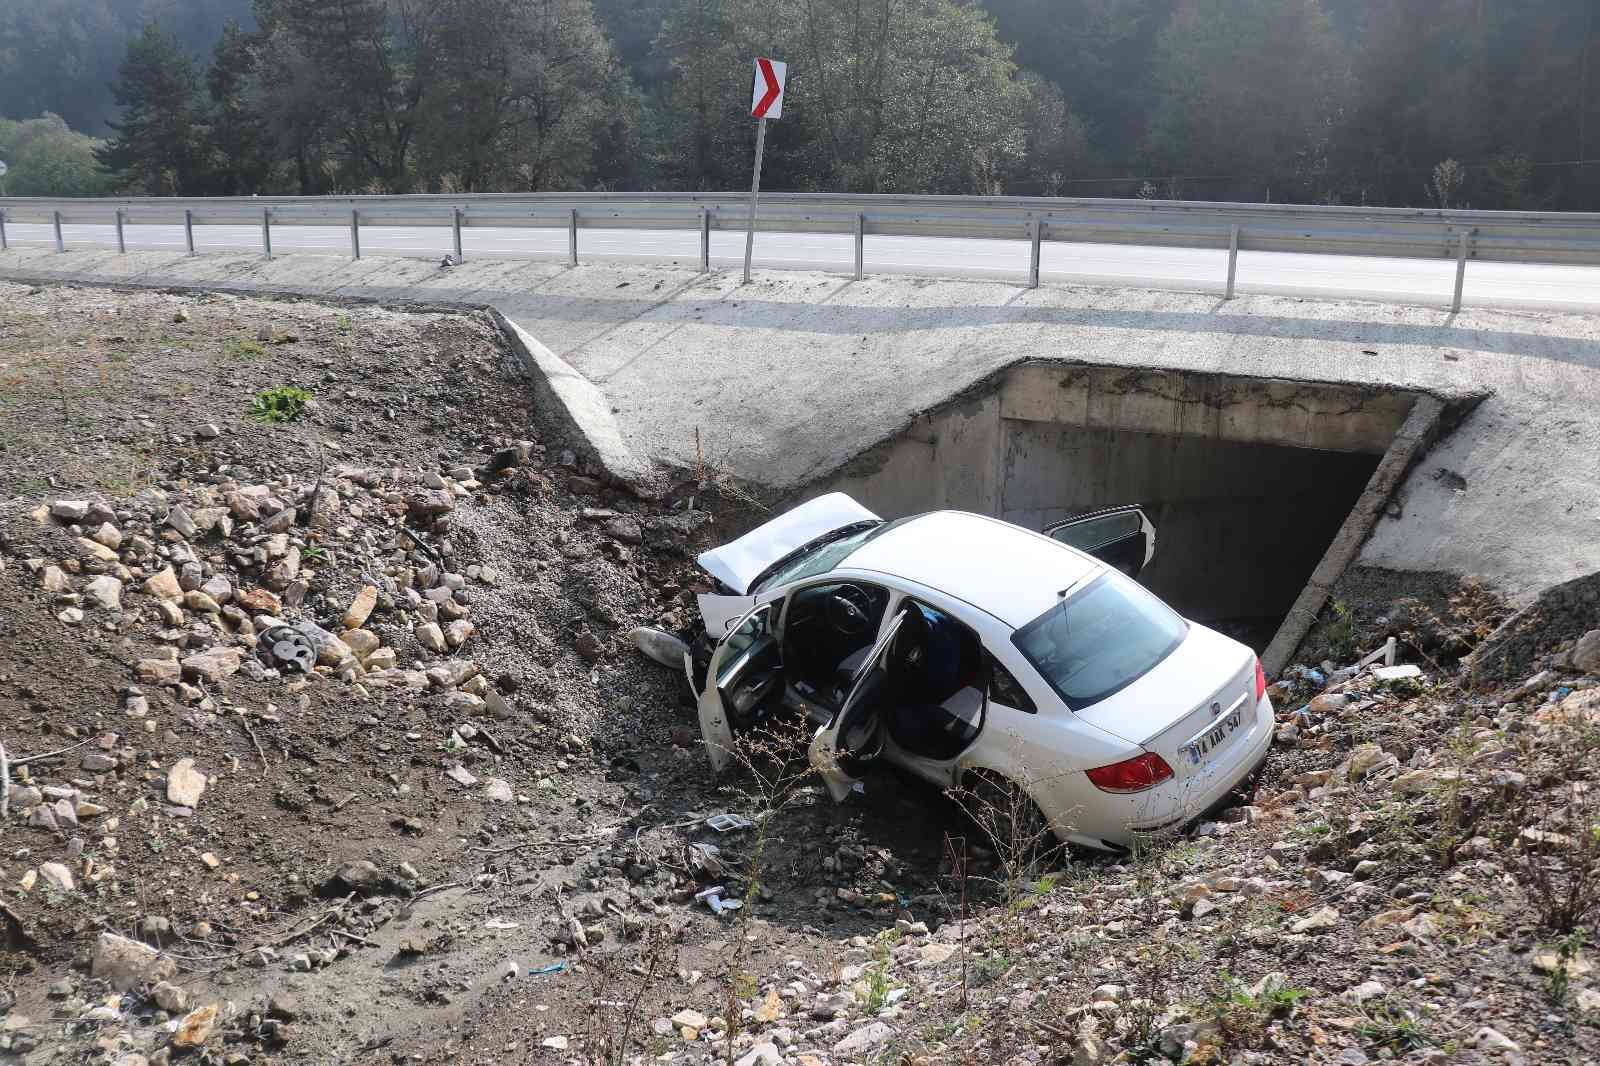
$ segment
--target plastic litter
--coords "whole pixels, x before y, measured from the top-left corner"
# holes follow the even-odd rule
[[[484,927],[491,930],[512,930],[521,928],[519,923],[496,917],[486,920]]]
[[[726,813],[720,813],[707,818],[705,824],[712,829],[720,833],[743,830],[753,828],[756,823],[750,819],[741,815]]]
[[[528,971],[528,976],[545,975],[552,975],[565,972],[568,964],[564,961],[559,961],[544,966],[532,969]]]
[[[1397,666],[1387,666],[1374,669],[1372,674],[1380,680],[1388,681],[1411,678],[1418,678],[1424,675],[1421,668],[1413,664]]]
[[[720,916],[725,913],[737,910],[742,908],[742,901],[736,900],[724,900],[721,895],[725,890],[724,886],[717,885],[701,890],[695,894],[695,900],[705,902],[715,915]]]

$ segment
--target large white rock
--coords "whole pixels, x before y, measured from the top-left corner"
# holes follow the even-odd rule
[[[174,805],[192,808],[197,805],[208,783],[207,777],[195,769],[194,759],[184,758],[174,765],[168,772],[167,785],[167,799]]]
[[[106,980],[114,989],[123,992],[135,990],[145,985],[170,980],[177,973],[175,963],[146,944],[107,932],[100,934],[93,960],[91,973],[94,978]]]

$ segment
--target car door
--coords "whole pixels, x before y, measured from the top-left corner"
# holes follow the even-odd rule
[[[761,723],[781,702],[785,689],[781,647],[775,629],[779,602],[760,605],[735,622],[713,651],[703,689],[698,697],[698,713],[707,754],[715,771],[723,771],[733,759],[737,735]]]
[[[818,771],[829,793],[836,802],[843,802],[866,769],[881,753],[884,745],[884,727],[882,715],[892,694],[886,691],[888,672],[885,666],[886,654],[906,616],[902,610],[887,625],[857,674],[849,694],[831,719],[818,729],[808,749],[809,764]]]
[[[1117,569],[1129,577],[1136,578],[1153,557],[1155,550],[1155,528],[1140,506],[1130,505],[1087,513],[1047,526],[1042,531],[1046,536],[1080,550]]]

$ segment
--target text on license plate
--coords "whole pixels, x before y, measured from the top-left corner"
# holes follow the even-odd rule
[[[1180,749],[1188,758],[1191,765],[1199,765],[1210,753],[1220,746],[1238,727],[1241,721],[1241,711],[1236,710],[1215,721],[1210,729]]]

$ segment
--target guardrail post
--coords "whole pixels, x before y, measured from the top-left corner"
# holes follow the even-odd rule
[[[1040,281],[1041,243],[1042,239],[1042,225],[1038,219],[1030,220],[1030,228],[1031,250],[1029,284],[1029,288],[1038,288]]]
[[[569,264],[574,267],[578,265],[578,209],[574,208],[570,211],[569,224]]]
[[[359,228],[359,209],[352,209],[351,213],[350,230],[351,247],[353,259],[359,260],[361,256]]]
[[[700,265],[701,272],[710,272],[710,208],[702,207],[700,211]]]
[[[453,228],[454,258],[457,264],[464,262],[464,258],[462,238],[462,210],[458,207],[452,208]]]
[[[120,254],[126,254],[124,209],[118,207],[115,212],[116,235],[118,252]]]
[[[860,281],[864,276],[864,247],[865,225],[865,213],[857,213],[854,238],[855,248],[855,280]]]
[[[185,209],[184,214],[184,220],[187,254],[192,257],[196,255],[196,252],[193,229],[193,214],[191,209]]]
[[[1240,229],[1235,225],[1230,228],[1228,268],[1225,295],[1226,300],[1234,299]]]
[[[8,250],[9,247],[5,224],[5,210],[0,208],[0,251]]]
[[[1469,233],[1464,228],[1458,236],[1454,293],[1452,305],[1452,313],[1461,311],[1468,246]]]
[[[56,250],[59,253],[64,253],[65,249],[60,211],[55,209],[52,213]]]
[[[271,241],[271,223],[270,208],[264,207],[262,213],[262,221],[261,226],[263,251],[266,259],[270,261],[273,257]]]

